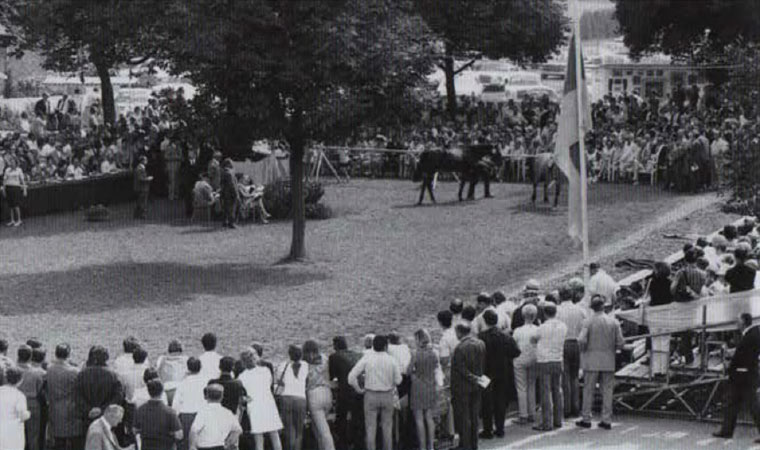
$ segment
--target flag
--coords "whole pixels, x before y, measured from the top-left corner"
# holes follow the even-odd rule
[[[571,39],[568,55],[568,62],[563,94],[561,105],[555,151],[555,160],[558,166],[568,178],[568,217],[569,225],[568,232],[571,238],[578,242],[582,242],[582,209],[587,205],[582,205],[581,196],[581,160],[579,138],[579,113],[582,119],[580,124],[586,132],[591,129],[591,119],[583,60],[581,51],[581,77],[576,77],[576,55],[575,34]],[[581,90],[582,104],[579,109],[578,102],[578,89]]]

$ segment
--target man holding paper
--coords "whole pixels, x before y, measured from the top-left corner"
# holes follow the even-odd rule
[[[471,329],[469,325],[460,323],[455,328],[456,334],[460,342],[455,349],[451,361],[451,384],[452,404],[456,430],[460,436],[460,450],[478,450],[479,415],[481,406],[481,391],[489,386],[490,380],[484,375],[485,357],[485,345],[482,341],[471,335]]]

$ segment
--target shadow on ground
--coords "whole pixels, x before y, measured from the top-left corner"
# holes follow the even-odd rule
[[[0,314],[10,316],[57,311],[63,313],[94,313],[111,310],[181,304],[190,300],[196,295],[236,296],[245,295],[265,286],[296,286],[327,279],[327,274],[292,270],[287,268],[247,264],[219,264],[207,266],[198,266],[170,263],[122,263],[106,265],[84,267],[76,270],[31,274],[1,276],[0,281]]]

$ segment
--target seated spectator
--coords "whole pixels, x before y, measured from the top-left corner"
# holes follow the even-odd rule
[[[242,219],[246,220],[251,219],[266,224],[271,216],[266,210],[263,201],[264,186],[257,185],[253,184],[253,180],[245,174],[238,185],[240,193],[240,197],[241,201],[239,213]]]
[[[210,186],[208,175],[203,172],[200,176],[193,189],[193,210],[198,212],[207,211],[211,211],[218,208],[219,203],[219,195],[212,190],[214,189]]]
[[[725,279],[728,284],[730,289],[730,293],[742,292],[751,290],[755,288],[755,282],[756,270],[746,265],[750,255],[751,249],[750,245],[743,243],[738,245],[734,252],[736,263],[733,267],[727,270],[725,275]]]

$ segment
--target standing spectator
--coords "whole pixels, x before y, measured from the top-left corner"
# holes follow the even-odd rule
[[[19,165],[17,159],[13,157],[8,157],[8,164],[3,175],[3,184],[1,188],[2,194],[6,199],[10,212],[10,222],[6,225],[18,227],[22,224],[20,207],[22,198],[27,196],[27,187],[25,174]]]
[[[222,164],[222,168],[220,190],[220,196],[223,213],[223,226],[233,229],[236,228],[236,214],[238,205],[240,201],[240,193],[231,158],[226,158]]]
[[[309,365],[302,361],[302,349],[292,344],[288,350],[290,361],[284,364],[282,369],[278,373],[278,383],[281,387],[280,412],[284,427],[284,449],[289,450],[302,450],[303,432],[307,412],[306,389],[306,381],[309,370]]]
[[[748,291],[755,288],[755,282],[756,270],[746,265],[746,262],[750,255],[751,248],[748,244],[742,243],[734,250],[734,254],[736,262],[734,266],[726,271],[725,279],[730,287],[729,292],[734,293]]]
[[[154,368],[150,367],[144,370],[143,381],[144,387],[136,389],[133,398],[134,406],[135,410],[144,404],[148,402],[151,398],[147,388],[148,383],[153,380],[160,379],[157,372]],[[168,399],[165,392],[162,389],[160,400],[166,405],[168,405]],[[135,412],[133,411],[129,421],[126,420],[126,415],[124,421],[129,430],[131,436],[131,422]]]
[[[411,361],[412,357],[411,351],[409,347],[401,338],[398,332],[392,332],[388,334],[388,352],[397,362],[403,374],[406,372]]]
[[[149,197],[150,185],[153,177],[147,175],[146,167],[148,160],[146,156],[141,156],[134,172],[134,190],[137,196],[136,206],[134,212],[134,218],[139,219],[143,219],[147,218],[148,198]]]
[[[132,358],[132,364],[128,366],[124,363],[125,370],[117,373],[124,389],[125,398],[127,405],[133,405],[125,408],[125,422],[130,423],[134,409],[134,399],[135,391],[145,386],[143,379],[145,370],[150,367],[147,361],[148,353],[142,348],[138,346],[131,354]]]
[[[514,398],[514,394],[511,392],[514,385],[514,373],[513,360],[520,355],[520,351],[514,339],[498,327],[498,314],[492,310],[486,310],[483,315],[487,329],[479,333],[478,337],[485,345],[485,366],[484,373],[492,381],[484,392],[482,406],[483,431],[479,436],[484,439],[490,439],[494,436],[503,438],[507,405],[510,398]]]
[[[51,111],[51,106],[50,106],[48,93],[44,92],[42,95],[42,98],[35,103],[34,111],[36,116],[46,122],[48,118]]]
[[[31,417],[24,423],[26,448],[28,450],[39,450],[40,440],[45,438],[41,434],[41,423],[42,407],[44,395],[45,371],[40,368],[34,367],[30,364],[32,355],[32,349],[26,345],[22,345],[18,350],[17,355],[18,357],[16,367],[22,372],[22,380],[17,388],[25,395],[27,407]]]
[[[443,310],[438,313],[437,320],[443,331],[439,344],[439,354],[440,362],[444,376],[444,388],[442,392],[447,398],[445,403],[447,406],[442,421],[444,428],[444,438],[453,438],[455,433],[453,413],[451,403],[450,378],[451,378],[450,361],[455,349],[459,342],[452,322],[453,316],[451,312],[447,310]]]
[[[217,384],[210,384],[203,390],[207,403],[198,413],[191,428],[189,436],[189,450],[215,449],[228,449],[237,447],[242,430],[237,417],[221,404],[224,388]]]
[[[23,376],[21,372],[15,368],[8,368],[5,374],[5,384],[0,386],[0,431],[0,449],[5,450],[21,450],[25,448],[25,431],[24,422],[30,418],[30,413],[27,408],[26,397],[18,388]]]
[[[590,272],[590,277],[588,281],[588,285],[586,289],[587,297],[589,299],[596,295],[601,295],[609,303],[614,304],[619,286],[615,280],[600,267],[599,263],[594,262],[590,264],[589,268]]]
[[[327,417],[332,407],[332,396],[327,357],[321,354],[317,343],[311,339],[304,343],[302,350],[304,362],[308,363],[308,374],[306,382],[306,391],[308,408],[312,421],[312,428],[316,438],[319,450],[334,450],[335,448]]]
[[[124,410],[121,406],[114,404],[105,406],[101,417],[92,422],[87,431],[86,439],[85,450],[126,450],[132,447],[122,448],[112,430],[120,424],[124,416]]]
[[[524,425],[533,422],[536,409],[536,383],[538,378],[536,364],[536,344],[535,339],[539,329],[534,323],[537,313],[536,305],[528,304],[523,308],[522,313],[526,323],[514,331],[513,336],[521,353],[514,361],[515,381],[517,393],[519,416],[516,423]]]
[[[171,139],[169,134],[167,133],[161,143],[160,146],[163,158],[166,162],[167,182],[168,194],[169,200],[173,200],[177,199],[179,194],[180,168],[182,157],[182,151],[179,145]]]
[[[738,414],[743,403],[749,401],[755,425],[760,430],[760,412],[757,395],[758,381],[758,356],[760,356],[760,327],[752,323],[753,319],[751,313],[742,313],[738,318],[738,328],[741,334],[741,339],[734,352],[728,371],[729,375],[728,390],[722,425],[719,431],[713,434],[715,437],[731,439],[733,435]]]
[[[462,323],[455,327],[457,336],[460,342],[452,356],[451,367],[452,372],[451,379],[452,404],[457,432],[460,436],[460,447],[469,450],[478,450],[478,422],[481,405],[481,382],[485,365],[485,344],[471,335],[471,329],[469,325]]]
[[[605,314],[604,309],[605,299],[600,296],[595,296],[591,303],[593,314],[584,324],[579,337],[580,346],[583,352],[584,387],[583,410],[583,418],[576,424],[581,427],[587,428],[591,426],[592,409],[595,388],[598,380],[602,391],[602,420],[599,424],[600,428],[609,430],[611,426],[614,384],[616,351],[623,348],[624,340],[620,325],[615,319]]]
[[[244,369],[238,378],[248,394],[247,409],[250,433],[253,434],[256,450],[264,450],[264,435],[268,437],[273,450],[281,450],[282,446],[280,441],[279,432],[283,427],[271,389],[273,382],[272,372],[266,366],[258,364],[257,357],[253,351],[247,350],[240,354]]]
[[[15,366],[12,359],[7,356],[8,348],[8,342],[4,339],[0,339],[0,385],[3,379],[4,373],[7,369]]]
[[[485,311],[495,311],[492,298],[486,293],[481,293],[477,296],[476,305],[476,310],[478,314],[475,319],[473,323],[473,332],[477,335],[489,328],[485,322],[484,317]]]
[[[452,321],[454,327],[459,323],[461,319],[461,315],[464,307],[462,300],[458,298],[456,298],[451,301],[449,306],[449,310],[452,314]]]
[[[235,365],[235,361],[232,357],[226,356],[219,361],[220,378],[209,381],[209,384],[217,384],[222,386],[224,390],[221,404],[235,415],[239,414],[240,408],[244,403],[244,399],[247,395],[245,389],[240,381],[233,378],[232,373]]]
[[[188,450],[188,440],[190,428],[198,412],[205,406],[204,389],[207,384],[207,380],[200,374],[201,370],[201,364],[200,360],[194,357],[190,357],[187,362],[187,375],[178,385],[174,397],[172,405],[173,409],[178,413],[178,417],[183,427],[183,437],[178,446],[178,450]]]
[[[219,364],[222,357],[219,353],[216,352],[217,338],[215,334],[211,333],[205,333],[201,339],[201,341],[204,351],[198,358],[201,363],[201,375],[206,377],[207,381],[219,377]]]
[[[100,416],[105,408],[110,405],[119,405],[124,401],[123,387],[116,374],[107,368],[108,354],[107,350],[101,346],[93,346],[89,352],[87,366],[80,371],[75,382],[75,387],[77,395],[77,404],[79,408],[79,414],[83,421],[88,425]],[[123,416],[123,409],[120,414]],[[122,417],[118,417],[120,422]]]
[[[46,395],[49,405],[49,415],[50,433],[54,439],[56,450],[78,450],[83,447],[85,430],[82,420],[77,411],[76,404],[76,380],[78,373],[78,368],[69,363],[70,349],[69,344],[59,344],[55,350],[55,358],[48,367],[46,385]]]
[[[351,446],[357,446],[361,441],[364,422],[363,399],[348,383],[348,376],[351,370],[362,357],[361,353],[349,350],[345,337],[337,335],[333,340],[333,347],[334,351],[330,356],[328,362],[330,380],[336,380],[338,385],[335,418],[335,426],[337,441],[336,445],[339,450],[345,450]],[[350,426],[348,419],[350,415]]]
[[[511,323],[512,315],[517,306],[512,297],[508,299],[502,291],[496,291],[492,296],[496,311],[499,317],[499,327],[503,330],[511,330]]]
[[[219,192],[221,187],[221,181],[222,169],[220,165],[222,156],[222,152],[214,151],[212,159],[209,163],[207,171],[210,183],[214,191],[215,192]]]
[[[557,318],[567,326],[567,334],[565,340],[563,354],[563,378],[564,412],[565,418],[577,417],[580,412],[579,375],[580,363],[580,350],[578,339],[584,323],[587,317],[584,309],[575,303],[571,291],[567,288],[563,288],[560,292],[560,298],[561,302],[557,309]]]
[[[542,420],[533,429],[537,431],[549,431],[562,426],[563,408],[563,400],[561,390],[561,382],[564,344],[568,326],[556,319],[557,309],[556,305],[547,302],[542,307],[546,321],[540,326],[536,337],[537,345],[536,355],[538,372],[540,377]]]
[[[433,450],[434,445],[435,431],[434,413],[438,403],[437,393],[436,370],[440,369],[440,364],[438,356],[432,348],[430,335],[426,330],[421,329],[414,333],[417,349],[408,368],[408,372],[411,378],[410,407],[413,413],[416,426],[417,436],[420,450]]]
[[[649,282],[647,290],[650,298],[650,306],[658,306],[670,304],[673,300],[673,295],[670,289],[671,282],[670,277],[671,271],[669,263],[660,261],[655,263],[652,277]],[[668,369],[670,358],[670,335],[655,336],[651,338],[651,361],[653,374],[665,374]]]
[[[162,381],[170,404],[172,403],[174,394],[178,383],[183,380],[186,374],[188,357],[183,354],[182,346],[178,340],[172,340],[168,346],[168,354],[159,356],[156,364],[159,377]]]
[[[155,379],[148,382],[147,389],[150,396],[150,400],[138,408],[135,413],[133,426],[135,435],[140,443],[140,450],[175,450],[177,441],[183,440],[183,430],[176,412],[160,400],[164,392],[163,385],[159,379]]]
[[[706,282],[706,273],[697,267],[698,255],[696,249],[692,248],[685,252],[685,258],[686,266],[681,269],[676,275],[671,284],[671,292],[674,296],[675,301],[680,302],[688,302],[697,299],[700,295]],[[683,358],[686,365],[694,363],[693,347],[692,342],[695,335],[691,330],[675,334],[678,338],[678,354]]]
[[[373,340],[372,351],[366,354],[351,370],[348,376],[348,382],[356,391],[364,395],[364,404],[366,439],[366,450],[375,450],[377,437],[376,431],[379,417],[382,433],[384,450],[391,450],[393,445],[392,434],[395,389],[402,381],[401,369],[395,359],[387,353],[388,343],[386,336],[375,336]],[[364,375],[364,386],[359,386],[359,375]]]

